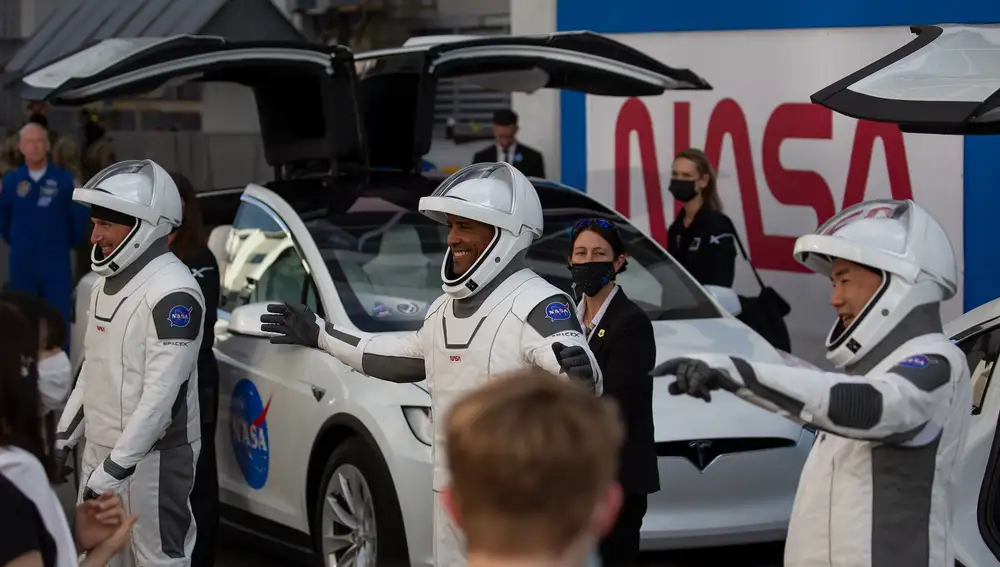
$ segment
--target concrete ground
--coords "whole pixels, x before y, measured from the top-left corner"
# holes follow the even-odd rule
[[[718,567],[724,565],[728,567],[780,567],[781,561],[782,544],[775,544],[674,552],[651,552],[643,555],[642,567]],[[255,545],[253,539],[224,526],[220,531],[218,555],[216,563],[216,567],[285,567],[289,565],[288,558],[282,556],[272,549],[259,545]],[[75,498],[74,490],[70,482],[56,487],[56,491],[68,514],[73,509]]]

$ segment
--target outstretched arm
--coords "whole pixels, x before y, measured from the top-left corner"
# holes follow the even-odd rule
[[[582,331],[572,303],[564,295],[553,295],[533,306],[523,319],[523,326],[521,343],[525,360],[555,375],[565,374],[569,379],[584,382],[598,395],[603,394],[603,381],[601,371]]]
[[[347,330],[322,320],[304,305],[288,304],[270,304],[268,308],[269,313],[261,316],[261,330],[278,334],[270,340],[276,344],[295,344],[321,349],[360,372],[383,380],[400,383],[418,382],[425,379],[425,368],[421,337],[423,330],[399,335],[361,333]],[[428,316],[434,312],[433,307]]]
[[[671,386],[672,393],[692,393],[700,388],[695,383],[708,384],[710,389],[726,389],[767,409],[844,437],[910,445],[920,445],[934,439],[942,426],[933,422],[934,409],[949,400],[954,390],[953,370],[950,362],[943,355],[928,353],[905,356],[885,373],[853,376],[804,368],[765,363],[753,363],[734,357],[724,359],[704,357],[714,368],[690,359],[675,359],[654,370],[654,374],[676,374],[679,382]],[[687,368],[677,368],[684,363]]]

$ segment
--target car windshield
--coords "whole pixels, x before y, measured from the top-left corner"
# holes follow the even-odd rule
[[[323,257],[348,316],[359,329],[368,332],[416,330],[422,325],[424,314],[432,302],[442,294],[441,265],[447,249],[447,228],[423,215],[381,198],[360,198],[346,213],[322,214],[304,214],[302,218]],[[702,288],[681,270],[676,262],[647,237],[623,221],[619,226],[629,257],[628,270],[619,276],[618,281],[625,293],[654,320],[709,318],[722,316]],[[582,218],[601,216],[620,221],[620,217],[586,197],[569,191],[538,188],[544,212],[544,235],[529,248],[527,266],[569,294],[572,284],[567,266],[572,226]]]

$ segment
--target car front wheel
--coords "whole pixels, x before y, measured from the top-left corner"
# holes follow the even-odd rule
[[[317,497],[316,548],[320,551],[324,565],[336,565],[340,567],[370,567],[408,563],[406,539],[398,500],[387,468],[379,455],[358,438],[352,438],[339,445],[330,456],[324,468]]]

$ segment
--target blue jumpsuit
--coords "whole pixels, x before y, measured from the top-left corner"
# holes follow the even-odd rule
[[[70,320],[71,304],[72,273],[69,252],[85,238],[89,217],[89,208],[72,201],[72,194],[75,187],[73,176],[67,171],[49,163],[42,177],[36,182],[30,176],[25,164],[3,176],[0,192],[0,235],[10,247],[8,273],[10,289],[31,293],[42,297],[62,313],[68,325]]]

